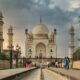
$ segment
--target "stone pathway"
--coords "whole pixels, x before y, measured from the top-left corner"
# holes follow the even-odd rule
[[[43,72],[44,79],[42,80],[69,80],[67,78],[55,73],[56,72],[49,71],[51,70],[44,69],[42,70]]]

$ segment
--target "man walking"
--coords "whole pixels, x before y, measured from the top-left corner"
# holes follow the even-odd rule
[[[69,69],[69,63],[70,61],[68,57],[66,57],[67,61],[67,69]]]

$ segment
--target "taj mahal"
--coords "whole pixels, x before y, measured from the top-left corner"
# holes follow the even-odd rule
[[[40,20],[40,23],[35,26],[30,33],[29,31],[28,33],[28,29],[25,29],[26,38],[25,49],[25,53],[27,58],[56,58],[56,30],[55,28],[53,32],[50,32],[46,25],[42,23],[42,20]]]

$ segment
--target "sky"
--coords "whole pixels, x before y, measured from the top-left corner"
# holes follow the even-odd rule
[[[35,26],[39,23],[40,15],[42,16],[42,20],[45,25],[47,26],[50,31],[53,31],[54,28],[58,29],[57,30],[57,41],[58,53],[58,57],[63,57],[68,54],[69,38],[69,29],[72,23],[73,27],[74,25],[75,31],[75,47],[78,47],[78,39],[80,31],[80,29],[78,21],[78,16],[80,16],[80,0],[0,0],[0,11],[2,11],[4,18],[4,23],[3,27],[4,31],[4,48],[6,49],[8,45],[8,41],[7,30],[10,25],[14,26],[13,27],[14,33],[14,49],[17,43],[18,44],[21,46],[22,50],[22,55],[25,55],[25,31],[26,27],[30,32],[32,30],[34,26]]]

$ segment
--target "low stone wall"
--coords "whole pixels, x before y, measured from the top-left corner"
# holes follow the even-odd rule
[[[0,60],[0,69],[6,69],[10,68],[10,64],[8,60]]]
[[[78,69],[80,69],[80,60],[78,61],[74,61],[73,64],[73,68]]]

